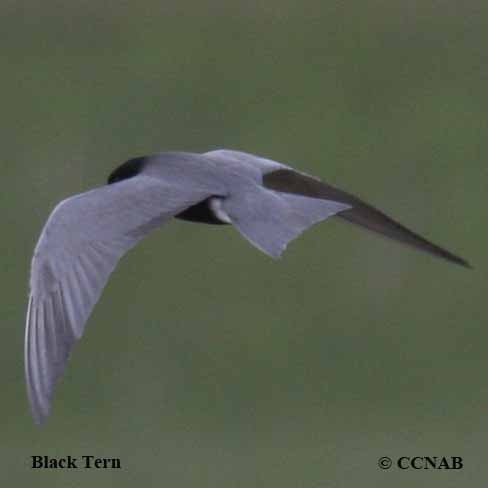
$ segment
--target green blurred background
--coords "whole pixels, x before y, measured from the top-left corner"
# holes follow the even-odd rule
[[[2,407],[0,484],[47,487],[150,486],[190,487],[486,486],[486,440],[488,424],[487,200],[488,112],[488,4],[484,1],[266,1],[43,2],[3,0],[0,9],[1,54],[2,221]],[[232,229],[174,222],[149,237],[123,259],[100,301],[56,391],[51,418],[39,429],[30,418],[23,379],[23,331],[30,257],[41,228],[54,205],[63,198],[103,183],[111,169],[130,157],[165,150],[203,151],[221,147],[241,149],[283,161],[356,193],[438,243],[468,258],[476,269],[467,271],[332,220],[312,229],[292,244],[282,260],[275,262],[254,249]],[[86,454],[121,458],[123,470],[35,471],[29,468],[31,454],[58,456]],[[465,468],[458,471],[378,469],[379,456],[463,456]]]

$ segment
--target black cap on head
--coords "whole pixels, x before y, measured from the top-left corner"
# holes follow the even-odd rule
[[[138,157],[129,160],[125,162],[114,170],[109,176],[107,183],[110,184],[118,182],[135,176],[141,172],[143,168],[147,161],[147,158],[143,157]]]

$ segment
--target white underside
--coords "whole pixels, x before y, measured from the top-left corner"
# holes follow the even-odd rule
[[[216,218],[222,222],[229,224],[233,223],[232,222],[228,214],[223,208],[223,200],[220,198],[214,197],[209,199],[209,203],[210,209]]]

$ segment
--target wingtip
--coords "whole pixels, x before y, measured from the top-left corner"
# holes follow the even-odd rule
[[[431,247],[428,251],[435,256],[443,259],[450,263],[458,265],[463,267],[467,269],[473,269],[473,266],[465,259],[457,255],[452,253],[441,247],[430,243]]]
[[[37,413],[31,412],[33,420],[36,426],[41,427],[42,427],[45,422],[47,418],[48,414],[41,413]]]
[[[463,258],[457,257],[457,259],[455,260],[450,260],[453,262],[465,268],[470,270],[474,270],[474,268],[472,264]]]
[[[30,412],[34,423],[38,426],[42,426],[45,422],[50,412],[50,404],[42,405],[41,399],[37,396],[35,392],[27,388],[27,394],[30,406]]]

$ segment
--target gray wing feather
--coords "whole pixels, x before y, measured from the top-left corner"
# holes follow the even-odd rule
[[[255,246],[272,257],[276,258],[280,256],[290,241],[295,238],[310,226],[348,208],[349,205],[337,202],[310,198],[301,196],[270,191],[261,187],[249,185],[245,190],[232,195],[224,200],[223,205],[233,224],[243,236]]]
[[[261,175],[265,173],[282,169],[288,169],[289,167],[283,164],[267,158],[262,157],[249,153],[241,151],[225,149],[218,149],[220,150],[215,150],[204,153],[204,155],[215,161],[222,161],[228,165],[237,164],[238,171],[241,173],[244,167],[253,172],[257,172]]]
[[[28,394],[34,419],[40,424],[48,415],[54,386],[65,366],[74,342],[81,337],[86,321],[119,259],[145,235],[174,215],[210,195],[208,190],[175,183],[168,184],[160,179],[141,175],[116,184],[102,187],[64,200],[53,211],[42,232],[35,250],[31,267],[30,292],[26,323],[25,346],[25,372]]]

